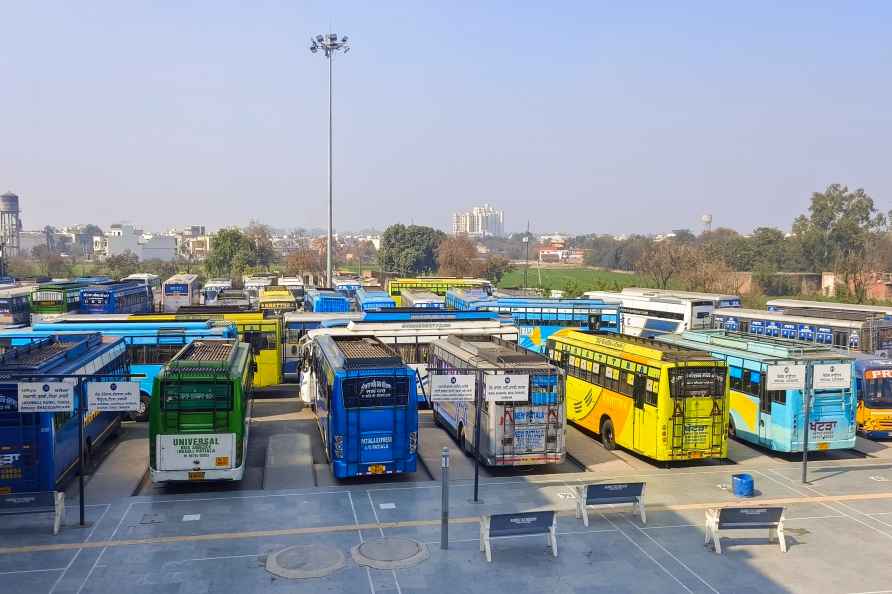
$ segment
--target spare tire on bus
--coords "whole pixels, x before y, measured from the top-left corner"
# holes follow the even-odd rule
[[[602,444],[606,450],[615,450],[616,448],[615,435],[613,422],[609,417],[605,417],[602,421],[600,427],[600,435]]]

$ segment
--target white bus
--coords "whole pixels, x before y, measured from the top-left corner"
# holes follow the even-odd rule
[[[702,300],[712,301],[715,308],[723,308],[742,307],[741,297],[739,295],[695,292],[670,289],[657,289],[633,287],[627,287],[622,289],[622,294],[642,296],[672,297],[681,299]]]
[[[272,285],[273,278],[269,276],[245,276],[243,279],[243,287],[245,292],[250,300],[252,305],[257,305],[259,302],[259,297],[260,289]]]
[[[401,293],[402,307],[408,307],[431,309],[445,309],[445,297],[428,291],[405,289]]]
[[[892,307],[888,306],[817,301],[778,298],[767,301],[766,305],[769,311],[778,311],[797,314],[804,313],[821,313],[821,311],[810,312],[807,310],[824,310],[829,316],[833,312],[859,312],[873,314],[879,317],[892,317]]]
[[[302,304],[305,292],[304,283],[302,278],[298,276],[292,277],[283,277],[278,278],[277,283],[279,286],[286,287],[297,300],[298,304]]]
[[[228,290],[232,288],[232,281],[228,279],[210,279],[203,287],[201,291],[202,299],[202,304],[207,305],[212,305],[216,304],[220,295],[224,290]]]
[[[166,313],[175,313],[180,307],[200,304],[200,284],[197,275],[191,274],[177,274],[164,281],[162,288],[162,311]]]
[[[315,336],[323,335],[338,336],[372,336],[393,347],[405,363],[417,371],[419,383],[418,395],[419,403],[426,403],[427,385],[427,370],[429,347],[432,342],[454,336],[496,336],[504,340],[518,342],[519,330],[510,319],[502,319],[497,314],[488,312],[459,312],[434,310],[429,313],[403,313],[367,312],[362,317],[334,327],[322,327],[312,330],[307,330],[299,348],[300,356],[304,357],[307,348]],[[310,402],[307,398],[314,392],[305,387],[305,373],[301,378],[301,395],[305,402]],[[297,318],[285,318],[287,336],[290,319],[295,323]],[[288,350],[286,344],[286,364]]]
[[[621,315],[622,321],[620,326],[624,334],[649,338],[668,333],[678,333],[688,330],[710,328],[710,317],[716,308],[711,300],[655,296],[642,296],[606,291],[590,291],[583,295],[588,298],[621,303],[622,310]]]

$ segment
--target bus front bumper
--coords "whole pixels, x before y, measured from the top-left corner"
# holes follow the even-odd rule
[[[150,476],[151,481],[156,483],[165,482],[190,482],[213,481],[237,481],[242,479],[244,475],[244,465],[235,468],[227,469],[171,470],[161,470],[149,468]]]

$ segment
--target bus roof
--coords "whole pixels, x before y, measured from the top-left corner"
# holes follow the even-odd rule
[[[198,281],[198,276],[194,274],[183,273],[181,274],[176,274],[164,281],[165,284],[170,283],[182,283],[189,284]]]
[[[25,286],[15,287],[0,289],[0,298],[8,298],[22,296],[26,296],[30,294],[34,289],[35,291],[35,286]]]
[[[638,295],[643,296],[666,296],[686,299],[707,300],[715,302],[726,301],[731,301],[740,302],[741,299],[739,295],[688,291],[669,289],[657,289],[637,287],[626,287],[621,290],[622,294]]]
[[[885,315],[892,315],[892,306],[861,304],[802,300],[781,298],[767,301],[766,305],[770,308],[775,307],[784,309],[789,308],[799,308],[822,309],[841,311],[849,311],[868,312]]]
[[[97,333],[50,336],[27,345],[10,348],[0,358],[0,373],[63,374],[80,370],[83,365],[124,340],[119,337],[104,337]]]
[[[233,340],[195,340],[184,347],[168,362],[168,367],[174,370],[197,369],[220,370],[229,368],[235,358],[237,341]]]
[[[353,320],[363,318],[363,312],[308,312],[303,311],[299,312],[286,312],[283,317],[286,328],[290,324],[298,324],[329,321],[332,320]]]
[[[320,347],[327,355],[335,367],[341,367],[346,369],[357,368],[384,367],[393,368],[405,366],[397,353],[378,339],[370,336],[357,337],[353,336],[335,337],[324,335],[314,339]]]
[[[652,339],[621,334],[597,334],[568,329],[559,331],[552,335],[549,340],[588,349],[599,347],[618,352],[636,355],[649,359],[671,363],[714,359],[701,348],[697,349],[686,347],[675,346]]]
[[[840,352],[829,346],[819,345],[778,338],[766,337],[754,338],[752,334],[734,332],[723,330],[698,330],[684,332],[680,334],[668,334],[657,337],[656,340],[674,345],[721,352],[762,362],[786,360],[817,361],[831,359],[835,360],[852,361],[853,357]]]
[[[814,317],[791,315],[779,312],[741,308],[716,308],[713,313],[713,317],[726,317],[795,323],[819,326],[834,326],[861,330],[866,320],[857,320],[823,317]],[[872,321],[880,322],[884,320],[874,318]],[[888,325],[892,325],[891,319]]]
[[[430,345],[449,352],[461,360],[478,369],[503,370],[508,371],[518,369],[525,369],[545,372],[558,369],[548,362],[545,358],[515,344],[502,340],[497,337],[475,337],[449,336],[448,338],[435,341]]]

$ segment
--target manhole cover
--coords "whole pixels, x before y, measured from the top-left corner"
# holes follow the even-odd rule
[[[369,540],[356,546],[351,549],[353,559],[359,565],[379,569],[393,569],[411,567],[429,558],[429,552],[426,546],[422,543],[406,538],[383,537],[378,539]]]
[[[318,578],[327,576],[343,568],[346,563],[344,554],[336,548],[324,545],[299,545],[286,548],[268,556],[266,564],[266,570],[275,575],[290,579]]]

